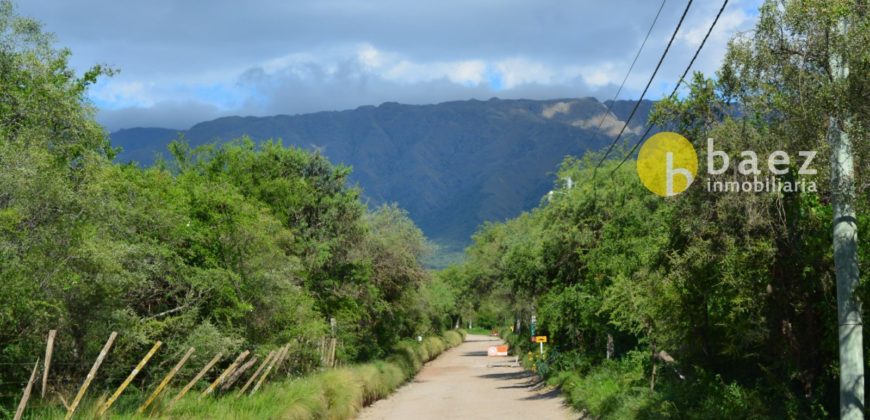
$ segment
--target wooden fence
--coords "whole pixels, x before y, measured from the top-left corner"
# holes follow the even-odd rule
[[[278,349],[272,351],[261,361],[249,350],[242,351],[202,392],[199,398],[204,398],[216,394],[229,395],[235,385],[242,384],[241,380],[254,365],[258,366],[234,395],[238,397],[255,394],[267,380],[272,373],[274,377],[290,357],[291,343],[287,343]],[[46,393],[52,383],[50,375],[52,360],[56,353],[55,344],[58,330],[52,330],[48,332],[44,357],[35,361],[28,380],[25,385],[14,416],[15,420],[21,419],[25,412],[33,390],[41,371],[41,389],[38,397],[46,400],[52,396]],[[83,380],[72,402],[68,403],[61,391],[55,389],[54,393],[66,409],[65,419],[71,419],[76,413],[105,360],[109,357],[110,350],[118,336],[118,332],[112,332],[99,353],[90,370]],[[145,414],[151,408],[150,414],[157,414],[154,403],[167,389],[195,352],[196,348],[189,348],[173,367],[153,389],[137,410],[137,414]],[[111,396],[97,408],[97,417],[106,414],[140,373],[147,368],[148,363],[164,344],[158,340],[142,358]],[[170,401],[161,412],[166,413],[207,375],[224,357],[223,352],[218,352],[198,372]],[[320,340],[319,352],[321,367],[334,367],[337,342],[333,329],[331,337]]]

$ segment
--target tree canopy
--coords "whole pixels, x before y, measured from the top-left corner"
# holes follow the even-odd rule
[[[447,286],[432,277],[420,264],[428,249],[427,240],[403,210],[392,204],[370,210],[360,198],[360,190],[346,182],[351,168],[333,165],[320,154],[282,145],[279,140],[256,144],[248,138],[192,149],[181,138],[170,146],[172,157],[149,168],[112,163],[113,151],[86,95],[88,86],[113,72],[99,65],[79,76],[68,67],[69,51],[58,49],[37,22],[17,15],[9,1],[0,2],[0,262],[0,365],[16,367],[0,369],[0,393],[6,402],[18,393],[28,363],[45,348],[45,336],[49,329],[58,329],[52,386],[70,395],[112,330],[120,335],[97,382],[110,385],[119,381],[157,339],[166,345],[157,357],[157,368],[143,373],[142,381],[162,373],[192,345],[198,348],[193,358],[200,366],[219,350],[227,354],[245,348],[263,352],[294,342],[291,370],[301,374],[319,366],[318,344],[330,332],[330,318],[336,319],[337,360],[351,362],[383,356],[400,340],[440,330],[449,325],[453,296]]]
[[[858,259],[863,268],[859,296],[866,302],[870,255],[868,206],[870,201],[867,94],[870,30],[865,1],[765,1],[755,30],[733,38],[720,71],[712,79],[697,72],[687,83],[686,95],[659,101],[650,119],[662,129],[684,134],[701,153],[701,168],[706,167],[706,140],[710,138],[736,162],[744,149],[765,156],[774,151],[817,151],[814,175],[798,175],[801,162],[792,160],[784,179],[803,177],[820,185],[817,192],[717,193],[697,184],[679,196],[663,199],[644,189],[631,164],[606,163],[593,184],[591,159],[565,159],[554,194],[530,212],[510,221],[484,226],[475,237],[465,263],[448,271],[465,290],[461,295],[480,296],[469,303],[472,315],[495,299],[501,309],[493,325],[521,325],[516,344],[528,349],[530,315],[537,316],[539,334],[549,335],[554,347],[535,367],[562,386],[575,405],[606,417],[826,417],[838,412],[837,298],[831,242],[832,196],[826,133],[830,114],[848,120],[858,180],[855,201],[860,242]],[[840,81],[831,76],[829,57],[839,54],[849,66],[849,77]],[[830,30],[842,18],[851,22],[848,31],[839,35]],[[655,393],[646,391],[656,379],[656,365],[661,365]],[[561,179],[584,180],[569,189]],[[735,178],[733,170],[715,179]]]

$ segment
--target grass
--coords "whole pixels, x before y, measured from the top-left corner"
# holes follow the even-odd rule
[[[465,332],[449,331],[440,336],[426,338],[420,342],[408,340],[400,342],[386,360],[326,370],[307,376],[268,383],[253,396],[236,397],[234,391],[219,397],[208,397],[200,399],[198,392],[192,391],[169,412],[165,411],[165,401],[157,401],[158,418],[211,419],[268,419],[313,420],[317,419],[336,420],[353,418],[362,408],[389,395],[416,374],[425,362],[433,359],[446,350],[463,343]],[[53,419],[62,419],[65,413],[56,406],[37,406],[28,411],[26,418]],[[137,419],[148,418],[134,414],[138,401],[128,400],[117,410],[113,410],[103,418],[122,419]],[[80,408],[78,418],[93,418],[104,396],[87,400]]]
[[[487,336],[491,335],[492,331],[493,330],[485,328],[479,327],[474,327],[466,330],[468,334],[481,335],[487,335]]]

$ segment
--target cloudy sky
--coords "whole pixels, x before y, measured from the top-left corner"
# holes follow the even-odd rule
[[[72,65],[81,71],[95,63],[110,64],[121,73],[96,85],[90,96],[100,109],[99,120],[111,130],[142,125],[184,129],[195,123],[225,115],[274,115],[345,109],[388,101],[417,104],[475,98],[554,98],[591,96],[608,100],[616,91],[661,3],[657,0],[271,0],[229,1],[18,0],[18,12],[43,22],[47,31],[57,34],[59,44],[73,50]],[[694,2],[677,40],[650,91],[653,99],[670,90],[704,35],[721,3],[713,0],[699,0]],[[728,39],[736,33],[752,29],[760,0],[732,0],[694,68],[711,73],[718,67]],[[644,87],[686,3],[682,0],[668,0],[621,98],[636,98]]]

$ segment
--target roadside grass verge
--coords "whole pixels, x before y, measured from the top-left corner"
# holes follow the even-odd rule
[[[425,363],[435,358],[444,351],[461,343],[464,339],[464,332],[449,331],[438,337],[428,337],[421,342],[406,340],[395,346],[394,353],[385,360],[334,369],[301,378],[273,383],[252,397],[235,398],[231,396],[201,401],[196,398],[189,398],[172,411],[172,416],[187,418],[204,418],[227,419],[251,418],[310,419],[349,419],[354,417],[361,408],[389,395],[417,373]]]
[[[199,393],[193,391],[177,403],[169,413],[165,411],[165,401],[156,402],[156,409],[159,414],[149,418],[220,419],[268,419],[311,420],[320,419],[339,420],[352,418],[364,407],[389,395],[415,375],[425,363],[433,359],[446,350],[463,343],[465,331],[446,331],[442,336],[427,337],[421,342],[409,340],[400,342],[386,360],[354,365],[323,371],[302,377],[282,380],[266,384],[252,396],[239,396],[234,390],[221,396],[200,398]],[[114,410],[102,418],[121,419],[144,419],[149,417],[135,415],[136,401],[127,401],[124,409]],[[65,413],[56,407],[44,407],[32,411],[27,418],[63,419]],[[94,418],[97,408],[104,399],[100,397],[87,400],[78,411],[77,418]]]

